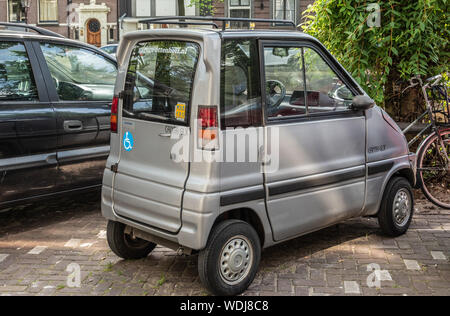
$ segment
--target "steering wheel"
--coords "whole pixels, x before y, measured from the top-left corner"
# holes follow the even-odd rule
[[[281,82],[277,80],[267,80],[266,84],[266,88],[268,103],[269,107],[277,108],[283,101],[286,95],[286,89],[285,85]]]

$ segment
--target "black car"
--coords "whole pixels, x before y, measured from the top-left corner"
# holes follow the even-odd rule
[[[110,110],[117,70],[116,61],[108,54],[92,46],[60,37],[47,31],[34,28],[39,34],[23,31],[0,30],[0,209],[42,198],[90,189],[100,188],[105,162],[109,152],[110,126]]]

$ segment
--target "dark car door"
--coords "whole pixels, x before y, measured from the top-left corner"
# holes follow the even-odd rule
[[[112,101],[117,70],[116,62],[103,54],[87,47],[57,42],[40,42],[35,49],[41,51],[43,55],[39,56],[48,67],[44,72],[49,88],[49,95],[55,111],[58,137],[58,176],[57,185],[60,190],[77,189],[100,185],[109,150],[110,132],[110,105]]]
[[[57,149],[56,120],[55,114],[50,104],[38,61],[34,52],[31,42],[22,40],[0,39],[0,208],[12,203],[54,192],[57,169]]]

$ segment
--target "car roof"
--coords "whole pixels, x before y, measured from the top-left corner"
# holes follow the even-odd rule
[[[275,30],[269,29],[245,30],[247,29],[231,30],[210,29],[198,28],[159,28],[157,29],[143,30],[130,32],[125,34],[124,38],[128,40],[133,40],[153,35],[154,34],[172,36],[192,35],[195,36],[202,37],[208,34],[217,34],[224,38],[233,37],[240,38],[272,38],[275,36],[278,38],[284,38],[305,39],[318,41],[314,37],[302,32],[294,30],[279,29]]]
[[[225,38],[230,37],[256,38],[273,38],[274,36],[284,38],[307,39],[314,39],[314,37],[300,31],[293,30],[287,29],[289,30],[283,29],[266,29],[248,30],[242,29],[244,30],[224,30],[226,31],[219,30],[215,30],[216,32],[221,34],[221,36]]]
[[[11,30],[7,30],[3,29],[5,30],[0,30],[0,41],[2,39],[37,40],[49,42],[59,42],[62,44],[66,43],[67,44],[71,44],[76,46],[83,47],[93,50],[105,57],[115,62],[117,61],[108,54],[101,50],[97,47],[83,42],[62,37],[51,36],[43,35],[37,33],[20,31]]]

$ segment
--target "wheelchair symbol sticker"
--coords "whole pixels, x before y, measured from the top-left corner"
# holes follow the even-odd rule
[[[124,135],[123,140],[123,146],[126,151],[132,151],[134,146],[134,141],[132,133],[128,132],[127,131]]]

